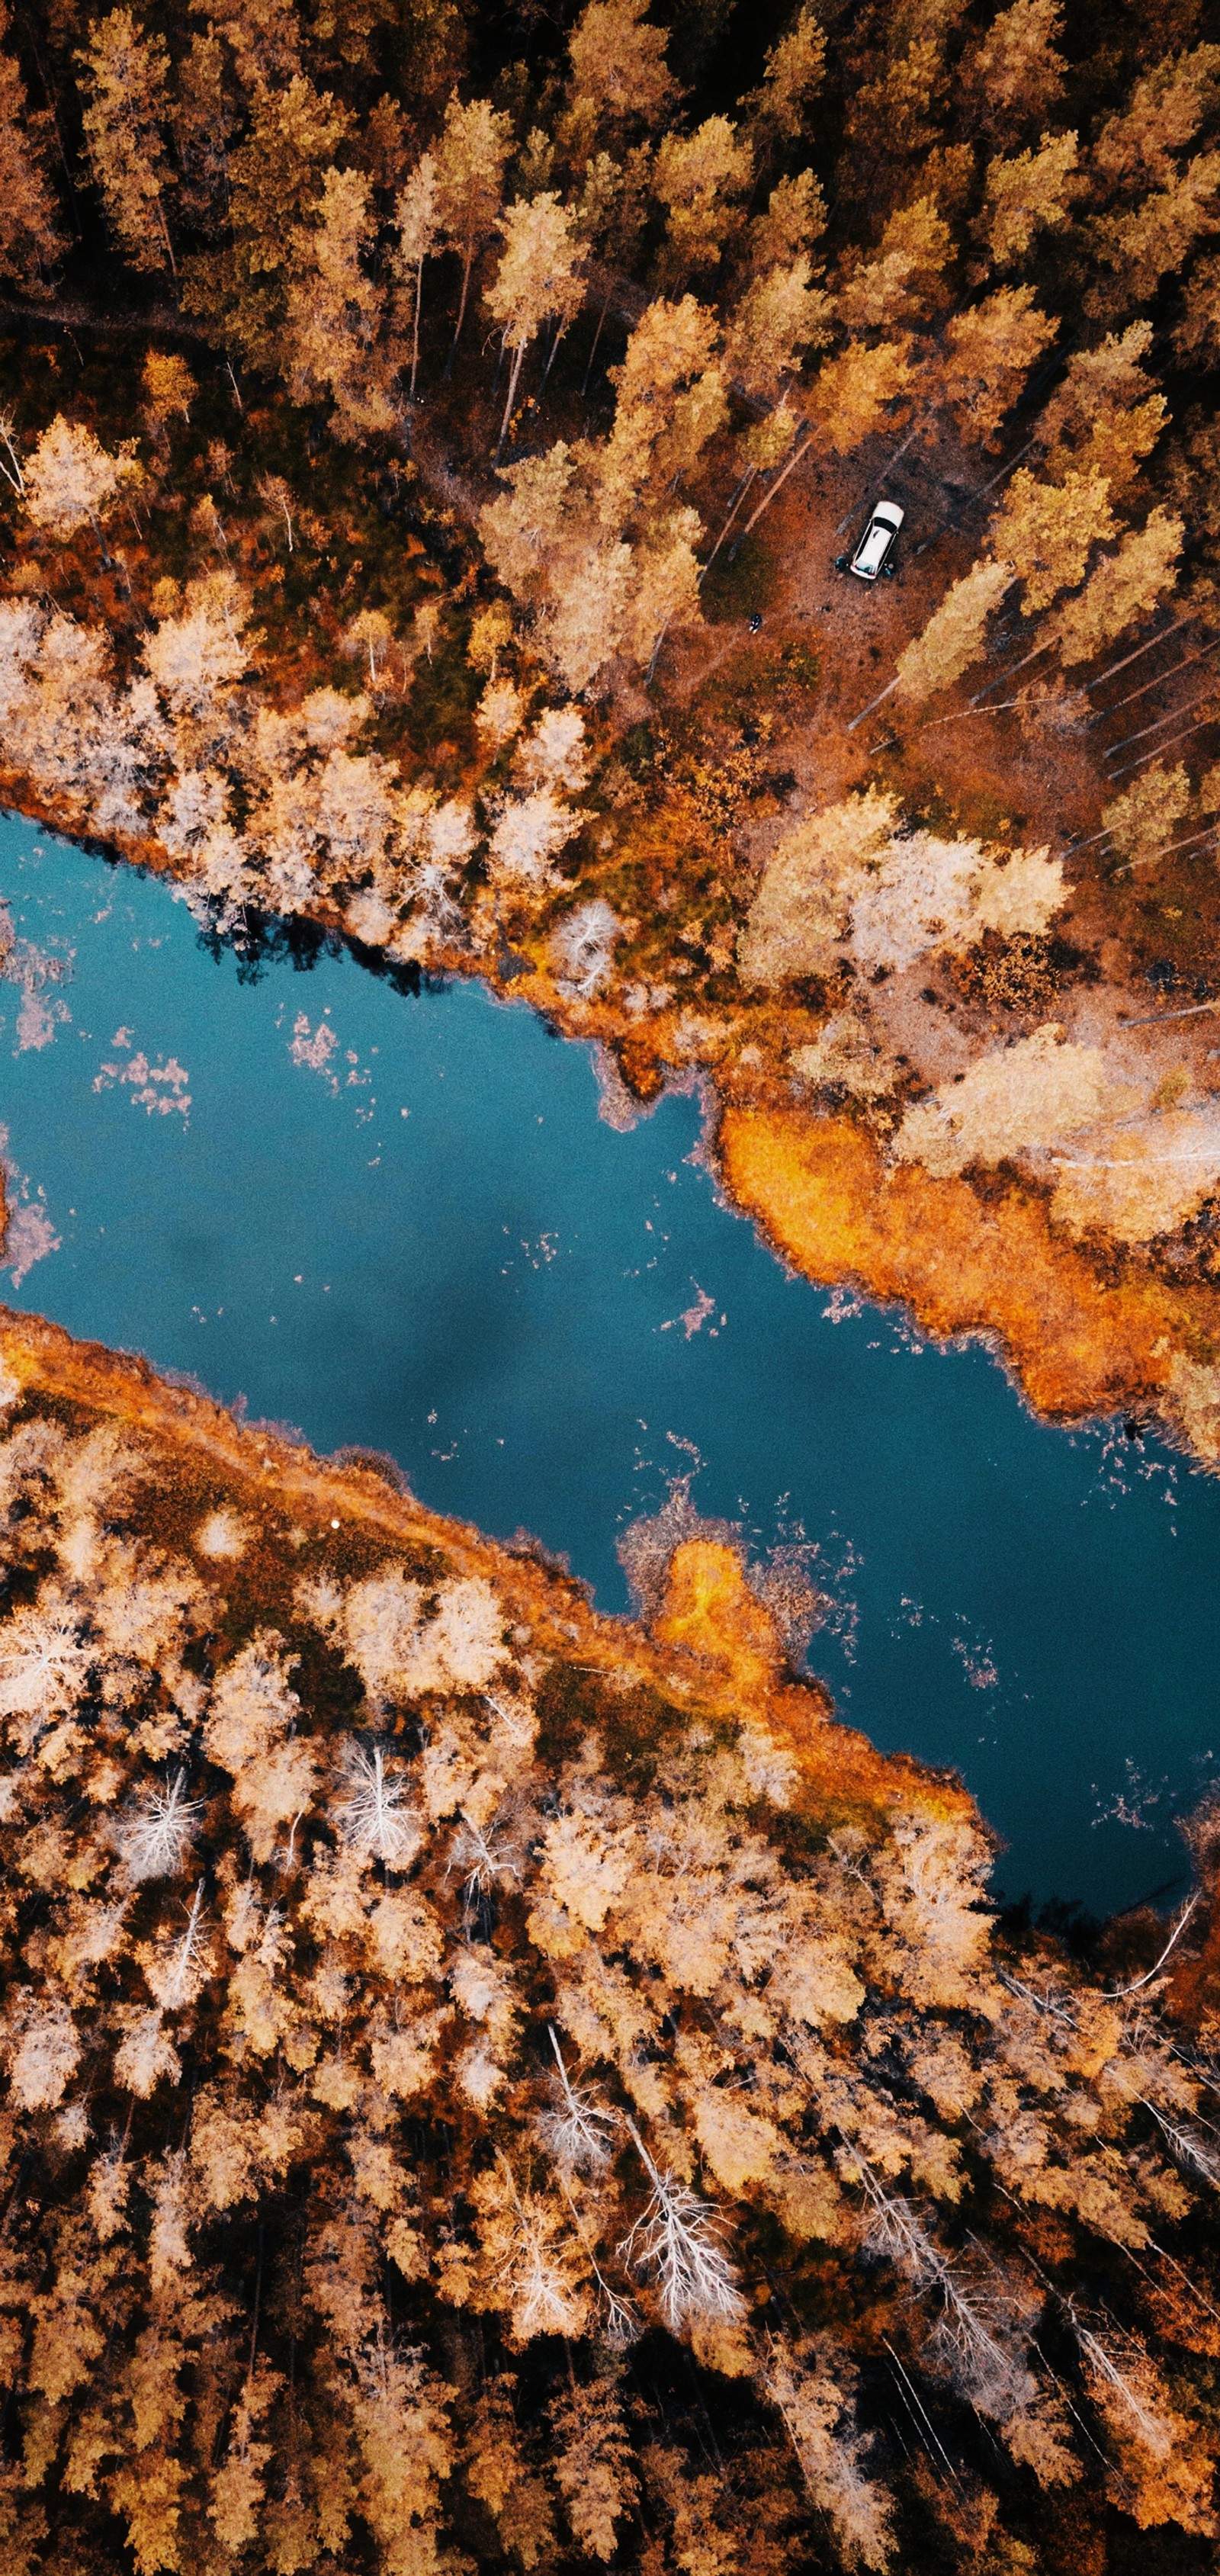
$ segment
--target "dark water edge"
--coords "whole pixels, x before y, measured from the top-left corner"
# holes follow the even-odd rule
[[[1175,1823],[1220,1773],[1214,1634],[1220,1587],[1220,1483],[1118,1423],[1064,1431],[1037,1420],[986,1347],[928,1345],[898,1316],[789,1274],[717,1192],[701,1151],[699,1099],[670,1093],[627,1133],[604,1123],[591,1055],[473,982],[408,989],[294,924],[261,960],[206,941],[173,889],[10,818],[0,821],[0,886],[20,942],[0,991],[0,1106],[19,1203],[7,1250],[12,1302],[198,1380],[225,1402],[294,1426],[321,1452],[361,1446],[396,1460],[423,1501],[508,1540],[525,1524],[616,1612],[629,1606],[616,1542],[686,1479],[693,1510],[737,1525],[756,1558],[823,1601],[807,1658],[850,1721],[883,1746],[959,1768],[1004,1842],[996,1883],[1007,1896],[1079,1900],[1099,1914],[1175,1891],[1186,1871]]]

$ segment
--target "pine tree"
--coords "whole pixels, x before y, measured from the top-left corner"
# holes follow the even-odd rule
[[[1007,158],[995,157],[988,163],[980,225],[992,260],[1002,269],[1022,260],[1039,231],[1058,228],[1068,220],[1077,184],[1075,178],[1079,157],[1077,133],[1071,132],[1056,136],[1044,132],[1038,147]]]
[[[900,696],[919,702],[953,682],[981,653],[987,620],[1015,578],[1008,563],[987,560],[975,564],[969,573],[953,584],[919,636],[906,647],[898,662],[894,686]]]
[[[305,76],[297,73],[283,91],[255,90],[249,134],[230,156],[230,239],[222,250],[194,255],[184,270],[184,303],[255,367],[275,365],[284,318],[287,277],[298,229],[320,200],[324,175],[351,128],[351,115],[328,94],[320,94]]]
[[[1158,506],[1151,511],[1143,529],[1125,534],[1116,554],[1101,558],[1082,592],[1059,609],[1054,620],[1054,634],[1063,662],[1069,665],[1090,659],[1100,648],[1122,634],[1139,617],[1148,615],[1175,583],[1185,531],[1182,520]]]
[[[1024,604],[1027,615],[1047,606],[1062,589],[1075,588],[1083,577],[1092,547],[1115,534],[1107,482],[1100,476],[1069,471],[1058,486],[1042,482],[1023,467],[1012,477],[991,531],[996,558],[1007,560],[1025,587]]]
[[[748,191],[753,181],[753,160],[749,144],[738,140],[737,128],[722,115],[708,118],[688,136],[665,134],[657,152],[654,184],[657,197],[666,211],[666,237],[661,260],[662,282],[671,289],[695,272],[719,266],[727,240],[739,221],[738,202]]]
[[[120,7],[93,25],[89,46],[76,57],[82,69],[82,122],[93,171],[111,224],[129,260],[136,268],[155,270],[166,264],[177,274],[164,201],[170,176],[164,133],[168,112],[168,52],[159,37],[142,37],[130,10]]]
[[[901,340],[871,347],[858,343],[822,365],[812,387],[811,409],[820,434],[837,454],[846,455],[880,427],[886,419],[902,417],[890,408],[906,397],[913,373],[908,342]]]
[[[46,176],[41,129],[43,121],[31,116],[19,67],[11,53],[0,51],[0,275],[23,291],[37,295],[46,292],[47,282],[61,253],[63,240],[56,202]],[[0,47],[8,34],[10,21],[7,0],[0,0]]]
[[[1035,307],[1032,287],[1002,287],[978,305],[954,316],[947,327],[940,374],[945,396],[964,435],[991,441],[1031,367],[1056,336],[1058,325]]]

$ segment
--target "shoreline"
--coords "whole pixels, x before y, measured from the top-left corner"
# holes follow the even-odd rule
[[[405,962],[353,935],[337,906],[322,901],[267,921],[301,919],[346,945],[357,959],[478,981],[500,1002],[524,1002],[567,1040],[597,1048],[623,1095],[623,1117],[642,1112],[675,1083],[706,1090],[705,1149],[717,1186],[773,1252],[817,1286],[851,1288],[881,1306],[896,1306],[931,1338],[981,1337],[1039,1419],[1067,1426],[1134,1408],[1152,1408],[1161,1434],[1207,1471],[1220,1471],[1220,1288],[1196,1280],[1177,1287],[1113,1245],[1105,1261],[1055,1232],[1038,1187],[1007,1171],[993,1174],[985,1194],[963,1177],[935,1178],[915,1162],[887,1167],[876,1135],[840,1110],[802,1107],[789,1086],[691,1039],[677,1010],[643,1042],[640,1030],[610,1000],[573,1000],[544,961],[502,946],[500,958],[454,946]],[[116,866],[134,866],[189,890],[193,880],[154,839],[128,846],[104,840],[11,774],[0,776],[3,810],[82,846]]]

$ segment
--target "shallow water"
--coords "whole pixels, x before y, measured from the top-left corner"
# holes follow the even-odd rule
[[[1067,1434],[1036,1422],[983,1349],[924,1346],[891,1315],[790,1277],[718,1197],[699,1155],[696,1100],[669,1096],[628,1134],[601,1122],[591,1058],[473,985],[405,997],[340,954],[300,971],[285,957],[244,982],[232,953],[212,956],[167,888],[0,817],[0,886],[20,942],[0,989],[0,1112],[20,1200],[2,1292],[73,1330],[194,1374],[222,1399],[298,1426],[322,1450],[356,1442],[392,1452],[425,1502],[507,1537],[523,1523],[591,1582],[606,1609],[627,1605],[615,1539],[688,1471],[698,1511],[739,1521],[758,1553],[801,1538],[828,1607],[808,1660],[874,1741],[959,1766],[1007,1845],[996,1875],[1005,1891],[1078,1898],[1100,1911],[1173,1889],[1184,1859],[1172,1822],[1220,1773],[1215,1638],[1220,1589],[1220,1484],[1108,1428]]]

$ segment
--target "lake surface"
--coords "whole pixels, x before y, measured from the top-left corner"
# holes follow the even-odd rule
[[[0,817],[0,887],[18,939],[0,986],[0,1106],[16,1208],[0,1294],[71,1329],[195,1375],[223,1400],[299,1427],[320,1450],[360,1443],[394,1454],[422,1499],[504,1538],[523,1524],[592,1583],[603,1608],[628,1606],[616,1540],[685,1474],[698,1512],[739,1522],[755,1553],[800,1546],[828,1607],[807,1655],[848,1718],[881,1744],[959,1766],[1006,1845],[996,1876],[1005,1893],[1078,1898],[1099,1911],[1176,1891],[1184,1856],[1172,1823],[1219,1775],[1220,1484],[1113,1426],[1069,1434],[1036,1422],[986,1351],[924,1345],[892,1315],[789,1276],[717,1194],[699,1153],[699,1103],[672,1095],[625,1134],[599,1119],[597,1075],[588,1051],[553,1040],[534,1016],[466,984],[405,996],[343,954],[271,961],[256,981],[202,943],[188,910],[163,886]]]

